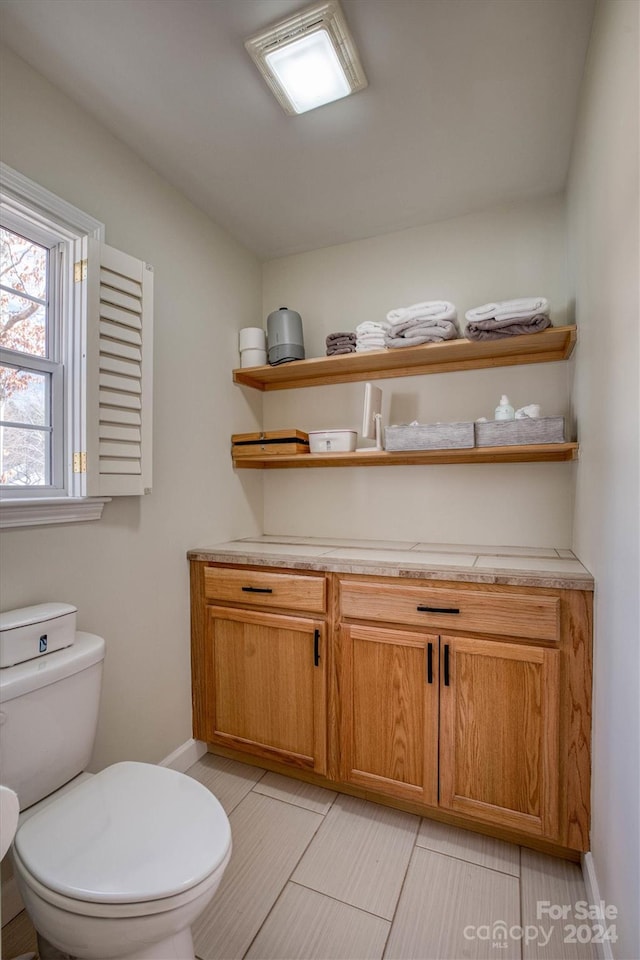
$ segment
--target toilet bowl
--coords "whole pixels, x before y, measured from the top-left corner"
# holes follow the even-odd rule
[[[14,845],[14,863],[19,889],[36,929],[52,946],[83,960],[180,960],[194,957],[190,926],[213,898],[231,854],[231,835],[228,819],[217,799],[197,781],[170,769],[126,761],[107,768],[36,813],[18,828]]]
[[[13,855],[17,885],[39,936],[63,953],[85,960],[194,960],[191,925],[214,895],[231,854],[231,831],[225,812],[213,794],[194,779],[169,768],[134,762],[117,763],[92,776],[86,773],[96,731],[105,647],[103,638],[75,630],[76,610],[67,604],[48,603],[0,614],[0,758],[3,784],[16,791],[22,812],[14,841]]]

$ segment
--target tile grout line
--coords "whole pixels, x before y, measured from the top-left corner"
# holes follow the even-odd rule
[[[396,902],[390,924],[388,933],[384,945],[380,959],[384,958],[393,929],[393,926],[396,918],[399,905],[405,886],[409,870],[417,848],[417,837],[418,839],[421,823],[423,818],[419,817],[418,820],[413,848],[409,857]]]
[[[391,925],[385,946],[386,951],[389,939],[393,931],[393,925],[396,919],[397,911],[406,882],[407,877],[410,866],[417,850],[423,850],[428,853],[433,854],[481,869],[490,871],[509,878],[518,882],[519,905],[519,914],[520,924],[522,924],[522,895],[521,878],[512,874],[505,873],[475,862],[469,861],[425,847],[423,847],[416,842],[413,849],[403,880],[391,923]],[[523,960],[522,941],[520,943],[520,960]],[[519,860],[521,860],[521,847],[519,847]],[[520,862],[520,873],[522,868]]]
[[[258,780],[250,792],[256,792],[259,796],[263,796],[280,801],[307,811],[318,814],[323,817],[328,813],[335,801],[336,797],[331,801],[326,811],[322,812],[318,810],[315,810],[307,806],[300,803],[297,803],[293,800],[287,799],[280,797],[276,797],[271,794],[265,793],[255,790],[255,788],[262,780]],[[318,788],[322,790],[326,788]]]
[[[343,900],[322,891],[316,889],[298,881],[290,880],[286,883],[300,887],[318,895],[326,898],[332,901],[351,908],[373,918],[378,919],[390,924],[392,921],[387,917],[382,916],[366,909]]]
[[[520,880],[519,874],[510,873],[506,870],[501,870],[473,860],[468,860],[463,857],[450,852],[446,852],[419,844],[416,842],[415,846],[429,851],[429,852],[475,866],[497,873],[501,875],[510,877]]]
[[[264,927],[281,897],[298,865],[323,824],[325,820],[326,814],[318,814],[320,820],[316,828],[311,835],[308,842],[304,847],[298,859],[293,866],[291,872],[285,880],[274,902],[260,925],[260,926],[242,956],[244,960],[256,939]],[[278,798],[268,797],[269,799],[278,801]],[[313,813],[316,811],[307,811]]]
[[[261,769],[262,772],[260,777],[256,780],[245,794],[231,807],[227,810],[224,811],[228,818],[237,808],[253,789],[257,783],[261,782],[268,770],[260,768],[254,767],[252,769]],[[203,786],[220,802],[218,796],[211,787],[194,777],[191,777]],[[188,771],[185,771],[185,775],[193,776],[189,772],[194,767],[199,764],[202,758],[200,758],[196,763],[191,766]],[[203,765],[206,770],[210,769],[207,765]],[[227,773],[227,771],[215,771],[222,773]],[[216,756],[218,755],[212,754],[210,756]],[[240,763],[243,761],[236,761]]]
[[[279,892],[275,900],[255,934],[251,940],[242,956],[242,960],[247,956],[256,940],[260,934],[283,895],[289,880],[286,880]]]

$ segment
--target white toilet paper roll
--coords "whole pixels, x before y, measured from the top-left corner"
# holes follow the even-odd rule
[[[248,349],[253,349],[266,350],[266,333],[262,328],[250,327],[241,329],[239,333],[239,349],[241,352]]]
[[[267,359],[267,355],[266,350],[262,349],[249,348],[241,350],[240,355],[240,363],[241,367],[250,367],[266,365]]]

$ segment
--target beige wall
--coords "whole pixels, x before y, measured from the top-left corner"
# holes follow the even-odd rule
[[[255,323],[260,314],[260,268],[256,259],[209,220],[109,133],[9,51],[2,51],[2,160],[105,223],[107,242],[155,265],[154,421],[154,488],[146,498],[120,498],[106,505],[102,521],[4,532],[2,539],[2,610],[44,600],[63,600],[79,606],[79,627],[104,635],[107,642],[104,692],[93,768],[122,758],[158,761],[191,736],[187,548],[262,530],[262,496],[260,475],[233,473],[227,451],[231,431],[256,429],[262,405],[258,395],[244,397],[231,386],[230,369],[237,364],[237,328]]]
[[[555,325],[568,322],[564,199],[554,197],[506,206],[487,212],[272,261],[264,265],[263,314],[285,304],[302,313],[307,356],[325,355],[324,339],[329,332],[352,329],[366,319],[383,319],[390,308],[435,298],[453,300],[462,319],[466,310],[490,300],[542,294],[550,300]],[[359,468],[346,470],[282,471],[265,473],[265,532],[510,545],[571,545],[574,464],[532,464],[528,465]],[[539,401],[547,414],[569,414],[570,383],[567,365],[558,363],[379,381],[384,394],[385,423],[469,420],[491,415],[503,391],[516,406]],[[364,385],[354,384],[264,394],[265,429],[296,427],[304,430],[340,427],[359,428]]]
[[[594,739],[592,850],[602,897],[619,908],[619,939],[612,952],[619,958],[637,957],[640,946],[640,803],[639,626],[640,540],[638,496],[640,487],[638,463],[640,362],[639,357],[639,195],[638,104],[639,70],[638,3],[627,0],[605,0],[597,8],[569,180],[569,229],[572,277],[580,335],[575,363],[575,409],[580,427],[581,457],[576,478],[575,549],[596,577],[595,616]]]

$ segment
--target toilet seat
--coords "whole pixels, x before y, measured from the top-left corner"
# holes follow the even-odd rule
[[[44,899],[77,913],[96,916],[118,905],[117,913],[153,913],[168,910],[199,895],[198,888],[207,886],[210,876],[223,871],[230,856],[231,834],[226,814],[217,799],[196,780],[168,768],[133,762],[121,762],[105,769],[31,817],[18,830],[15,840],[16,860]]]
[[[44,886],[26,869],[15,849],[13,856],[19,888],[34,925],[47,941],[67,955],[94,960],[117,957],[126,960],[137,960],[162,957],[193,957],[193,943],[190,930],[193,923],[207,906],[219,885],[231,855],[231,843],[223,861],[204,880],[181,893],[159,900],[134,903],[84,901],[64,896]]]
[[[54,891],[44,885],[28,871],[14,848],[12,856],[17,875],[25,888],[46,904],[66,916],[73,915],[84,918],[122,920],[146,917],[172,912],[188,907],[193,902],[206,895],[209,889],[217,887],[228,864],[231,854],[231,845],[224,860],[212,873],[199,883],[185,891],[159,900],[134,903],[85,901],[65,896]]]

